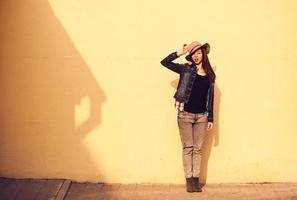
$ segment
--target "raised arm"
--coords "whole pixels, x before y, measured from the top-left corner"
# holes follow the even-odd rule
[[[182,69],[185,66],[182,64],[180,64],[172,62],[174,60],[180,56],[186,53],[187,53],[186,44],[184,44],[183,49],[179,51],[174,51],[176,52],[171,53],[163,59],[160,63],[164,66],[173,71],[177,73],[180,73]]]

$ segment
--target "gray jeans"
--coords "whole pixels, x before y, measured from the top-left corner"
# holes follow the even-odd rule
[[[207,112],[194,114],[186,111],[182,111],[178,110],[177,119],[183,151],[182,152],[183,163],[184,173],[185,177],[188,178],[192,176],[195,177],[199,177],[200,173],[200,168],[202,153],[202,147],[204,140],[206,132],[207,124],[208,120],[207,116]]]

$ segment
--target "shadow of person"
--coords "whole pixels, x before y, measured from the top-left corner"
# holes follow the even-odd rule
[[[219,125],[219,116],[220,106],[221,96],[221,92],[216,82],[215,86],[214,101],[214,125],[212,129],[213,130],[207,131],[207,135],[206,135],[202,150],[202,157],[200,169],[200,184],[202,188],[206,183],[207,179],[207,172],[208,162],[211,152],[212,146],[216,147],[217,146],[219,145],[219,134],[220,130]],[[174,88],[177,89],[179,78],[178,78],[174,80],[169,84]]]
[[[211,154],[211,150],[213,145],[215,147],[219,145],[219,140],[220,136],[219,131],[220,133],[219,122],[220,103],[221,101],[221,92],[216,83],[215,85],[214,104],[214,124],[213,128],[209,131],[207,131],[207,134],[204,141],[202,151],[202,157],[200,171],[200,183],[202,187],[206,184],[207,178],[207,173],[208,161]]]
[[[179,78],[178,78],[174,80],[169,84],[174,88],[177,89],[178,84],[179,80]]]

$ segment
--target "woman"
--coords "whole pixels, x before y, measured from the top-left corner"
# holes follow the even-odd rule
[[[206,131],[212,129],[213,125],[213,115],[214,85],[216,76],[209,62],[208,55],[211,46],[207,43],[202,45],[197,40],[188,45],[185,44],[180,51],[176,51],[170,54],[161,61],[161,64],[171,70],[179,74],[180,77],[177,89],[174,95],[175,101],[175,106],[178,110],[177,119],[183,150],[183,163],[184,173],[186,180],[186,188],[188,192],[202,192],[199,181],[201,158],[202,153],[201,151]],[[186,53],[190,53],[185,58],[190,62],[183,64],[171,62]]]

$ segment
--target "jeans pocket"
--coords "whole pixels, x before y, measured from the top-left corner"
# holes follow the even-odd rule
[[[202,122],[207,123],[208,121],[208,114],[206,112],[198,118],[198,122]]]
[[[192,116],[189,116],[187,112],[183,111],[178,111],[178,117],[181,118],[188,118]]]

